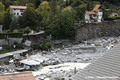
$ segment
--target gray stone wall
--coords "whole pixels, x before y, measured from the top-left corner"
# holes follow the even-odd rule
[[[0,25],[0,32],[2,32],[3,25]]]
[[[115,20],[117,21],[108,21],[97,24],[86,24],[81,27],[77,30],[76,37],[75,36],[76,41],[80,41],[89,39],[93,38],[106,36],[109,37],[116,36],[120,36],[120,20]]]
[[[29,40],[30,41],[33,43],[41,43],[42,44],[46,39],[44,34],[40,34],[36,35],[32,35],[26,36],[23,37],[23,41]]]
[[[23,39],[24,38],[9,38],[9,39],[8,41],[8,39],[0,39],[0,45],[8,45],[9,44],[9,40],[12,40],[11,41],[11,44],[14,44],[14,42],[21,43]]]
[[[4,58],[0,58],[0,65],[8,64],[9,62],[10,57],[6,57]]]

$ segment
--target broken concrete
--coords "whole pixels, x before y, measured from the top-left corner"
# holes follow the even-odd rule
[[[104,38],[90,39],[92,40],[82,41],[82,43],[77,44],[70,47],[54,48],[52,50],[48,51],[32,51],[31,54],[27,54],[26,56],[20,55],[22,56],[16,55],[13,60],[11,58],[10,60],[10,64],[14,64],[14,71],[27,71],[25,70],[31,71],[35,71],[33,72],[36,77],[36,80],[53,80],[60,79],[69,80],[69,76],[74,75],[77,71],[79,69],[82,67],[82,62],[83,64],[85,63],[87,64],[92,63],[98,59],[105,54],[105,52],[109,51],[109,49],[110,49],[116,45],[120,40],[120,38],[118,37],[114,38],[110,37],[102,37]],[[12,72],[13,67],[11,70],[5,71],[7,70],[3,70],[4,73]],[[13,63],[16,61],[19,63],[17,64]],[[78,64],[79,64],[79,66],[75,65]],[[21,57],[23,58],[20,58]],[[67,64],[68,63],[70,64]],[[73,66],[75,67],[72,67]]]
[[[30,47],[31,45],[31,41],[27,40],[24,42],[24,45]]]

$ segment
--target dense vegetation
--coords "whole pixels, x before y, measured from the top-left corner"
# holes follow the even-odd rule
[[[29,34],[30,29],[35,30],[33,31],[39,31],[40,27],[45,30],[47,36],[51,34],[54,38],[54,39],[71,38],[75,35],[75,30],[76,30],[78,26],[74,25],[75,22],[79,22],[84,20],[84,15],[86,10],[92,10],[93,8],[96,4],[100,4],[102,5],[102,9],[104,13],[104,18],[107,20],[109,18],[112,20],[109,16],[110,13],[115,12],[120,13],[120,7],[118,6],[120,3],[120,1],[118,0],[0,0],[0,24],[3,25],[3,29],[6,30],[10,30],[10,32],[14,32],[14,30],[18,30],[19,32],[23,32]],[[11,5],[20,5],[27,6],[27,9],[24,11],[23,16],[22,16],[18,18],[14,18],[13,20],[13,14],[8,13],[10,12],[9,6]],[[26,28],[26,27],[28,27],[31,29]]]

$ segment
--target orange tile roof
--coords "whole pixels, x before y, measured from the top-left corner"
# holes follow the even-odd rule
[[[26,9],[28,7],[24,6],[12,6],[14,5],[10,6],[10,8],[17,9]]]
[[[102,6],[98,4],[99,5],[96,5],[92,11],[98,11],[98,9]]]
[[[20,73],[12,74],[0,75],[0,80],[10,80],[10,78],[13,78],[13,80],[35,80],[35,78],[32,73],[33,72],[23,72],[25,73]]]
[[[99,8],[100,8],[101,5],[97,4],[99,5],[96,5],[92,11],[86,11],[86,14],[96,14],[97,13]]]
[[[95,12],[91,11],[86,11],[87,14],[97,14]]]

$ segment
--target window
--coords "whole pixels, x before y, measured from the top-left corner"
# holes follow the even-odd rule
[[[20,14],[23,15],[23,13]]]
[[[21,9],[20,12],[23,12],[23,9]]]
[[[19,13],[16,14],[19,15]]]

